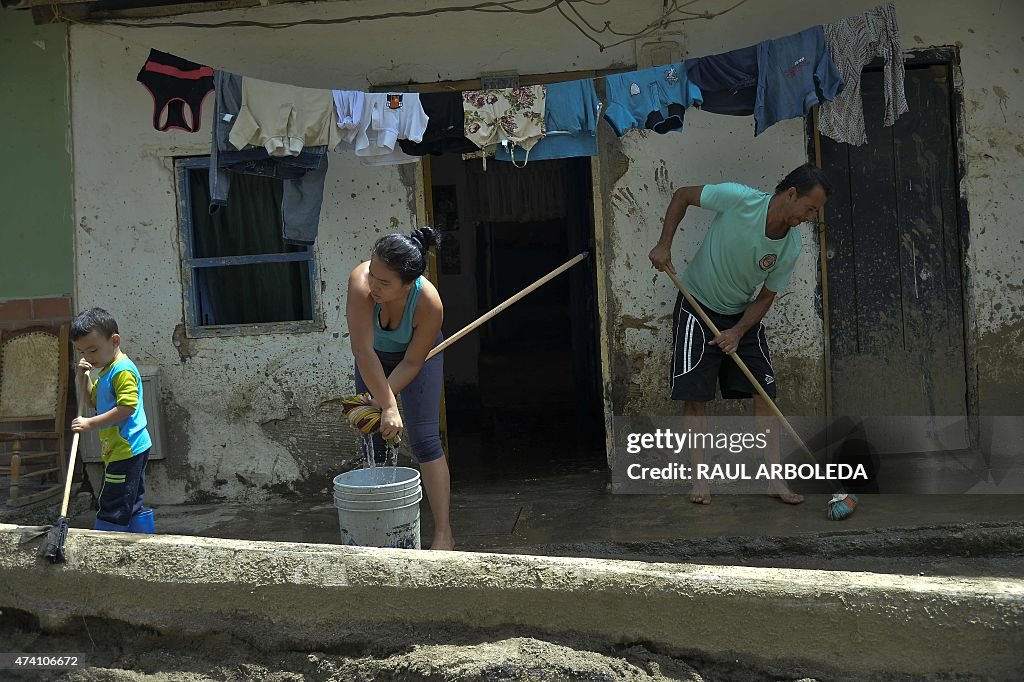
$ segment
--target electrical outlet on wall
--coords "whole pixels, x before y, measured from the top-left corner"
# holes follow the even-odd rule
[[[661,39],[647,42],[636,41],[636,60],[637,68],[640,69],[666,65],[681,61],[683,52],[681,42],[677,40],[669,40]]]

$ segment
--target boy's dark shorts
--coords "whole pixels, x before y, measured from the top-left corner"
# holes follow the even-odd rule
[[[670,370],[671,399],[703,402],[715,399],[717,381],[724,399],[750,399],[756,392],[735,362],[716,346],[707,345],[715,336],[680,294],[677,298],[673,316],[673,360]],[[737,353],[773,400],[776,395],[776,382],[764,326],[760,323],[748,331],[739,341]],[[720,332],[731,328],[739,322],[743,314],[724,315],[701,306]]]
[[[97,518],[115,525],[126,526],[131,522],[132,517],[142,511],[145,492],[145,472],[151,448],[128,459],[111,462],[104,467],[104,482],[99,493]]]

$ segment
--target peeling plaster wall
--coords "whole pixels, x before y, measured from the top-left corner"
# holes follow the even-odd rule
[[[647,255],[660,235],[664,213],[673,193],[679,186],[736,180],[758,187],[771,188],[787,171],[805,161],[802,121],[790,121],[777,125],[752,143],[752,119],[722,117],[695,111],[687,114],[686,132],[671,139],[658,138],[653,132],[633,133],[620,141],[609,135],[603,148],[605,165],[614,168],[617,154],[628,159],[628,169],[612,182],[604,208],[610,253],[609,283],[614,364],[617,368],[613,391],[617,414],[678,414],[680,408],[667,399],[667,374],[670,363],[672,310],[677,293],[670,279],[652,269]],[[817,240],[807,226],[802,227],[805,247],[788,289],[781,294],[766,320],[773,344],[784,401],[795,414],[815,414],[823,400],[821,382],[801,380],[821,376],[821,319],[815,308]],[[700,244],[714,214],[700,209],[689,210],[673,246],[673,261],[680,272]],[[794,377],[792,360],[809,359],[806,377]],[[741,408],[740,403],[714,405],[719,411]]]
[[[379,234],[414,226],[414,175],[408,170],[367,168],[343,155],[332,155],[317,252],[325,332],[190,340],[184,336],[173,158],[208,153],[211,101],[200,133],[158,132],[150,127],[151,98],[134,79],[151,46],[244,74],[306,86],[364,88],[372,84],[471,78],[492,70],[537,73],[630,66],[637,60],[631,43],[602,52],[551,12],[533,16],[453,15],[277,30],[251,28],[71,29],[71,83],[74,135],[77,286],[80,305],[105,305],[119,317],[131,356],[161,368],[168,425],[168,458],[151,466],[153,501],[250,497],[288,490],[318,491],[353,458],[354,443],[333,402],[352,388],[352,362],[344,319],[345,279]],[[690,111],[683,134],[660,136],[635,132],[620,140],[602,123],[600,168],[607,309],[602,320],[610,342],[608,393],[615,414],[669,414],[678,411],[665,397],[673,290],[670,280],[651,271],[646,255],[657,238],[670,193],[680,185],[735,180],[768,189],[791,168],[807,160],[803,121],[784,121],[754,140],[751,120]],[[1024,151],[1020,143],[1024,12],[1016,3],[901,0],[898,9],[906,48],[959,44],[962,62],[968,175],[962,189],[970,211],[970,244],[967,256],[969,343],[977,349],[979,405],[988,414],[1023,409],[1022,230],[1014,216],[1024,215],[1021,191]],[[790,285],[767,318],[779,375],[783,409],[793,414],[820,414],[824,411],[822,329],[818,303],[817,239],[804,225],[804,250]],[[824,4],[748,3],[724,17],[682,25],[666,38],[680,40],[688,57],[747,45],[858,11],[874,4],[844,1]],[[259,20],[339,17],[411,8],[408,2],[359,2],[289,5],[189,16],[192,21]],[[596,24],[610,18],[620,28],[638,28],[656,17],[663,3],[643,1],[584,9]],[[696,249],[711,216],[696,209],[688,215],[674,252],[677,268]]]

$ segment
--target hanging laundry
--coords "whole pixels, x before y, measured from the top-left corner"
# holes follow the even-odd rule
[[[661,134],[682,129],[685,108],[702,101],[702,94],[699,88],[689,80],[683,62],[608,76],[605,76],[607,105],[604,116],[618,136],[623,136],[630,128],[646,128]]]
[[[387,156],[391,158],[404,158],[393,155],[398,140],[407,139],[417,143],[421,141],[427,127],[428,118],[421,104],[418,93],[367,93],[364,97],[364,104],[361,116],[363,125],[358,126],[352,143],[356,156],[363,157]]]
[[[541,85],[499,89],[466,91],[462,92],[465,136],[483,150],[489,153],[498,145],[506,141],[516,144],[528,151],[545,136],[544,116],[546,100],[546,87]]]
[[[598,152],[596,133],[601,104],[597,97],[592,78],[547,85],[546,107],[544,117],[546,136],[535,145],[531,151],[506,145],[499,146],[495,153],[495,159],[519,164],[531,160],[540,160],[590,156],[596,156]]]
[[[249,146],[245,151],[239,151],[229,142],[229,135],[241,106],[241,76],[222,70],[216,70],[214,74],[214,88],[215,92],[209,173],[210,215],[214,214],[222,206],[227,204],[230,187],[230,176],[227,170],[232,164],[270,158],[264,147]]]
[[[281,206],[282,220],[282,235],[286,243],[301,245],[312,245],[316,238],[328,165],[326,145],[306,147],[296,156],[271,157],[265,147],[250,145],[238,150],[230,142],[230,133],[242,105],[242,77],[222,70],[217,70],[214,75],[215,93],[214,120],[209,169],[210,213],[214,214],[228,202],[232,172],[281,179],[283,189]]]
[[[455,154],[477,150],[477,146],[464,135],[464,113],[461,92],[421,93],[419,99],[428,120],[421,142],[417,143],[411,140],[399,140],[399,145],[404,153],[412,156],[437,155],[451,153]]]
[[[686,60],[687,73],[690,79],[699,89],[703,97],[700,110],[725,115],[746,116],[754,113],[757,90],[758,71],[756,45],[724,53]]]
[[[363,122],[363,113],[365,96],[363,92],[348,90],[333,90],[332,94],[335,104],[338,128],[342,130],[342,138],[349,143],[353,139],[347,139],[350,134],[354,137],[355,133],[361,126],[365,129]]]
[[[335,124],[335,107],[331,91],[298,87],[242,77],[242,105],[228,139],[238,150],[249,144],[264,146],[271,156],[293,156],[299,154],[304,147],[325,145],[332,148],[340,141],[341,137]]]
[[[282,216],[282,237],[286,244],[312,246],[316,240],[322,206],[328,163],[326,147],[321,147],[324,151],[319,164],[316,168],[307,170],[297,178],[284,180],[281,208]],[[283,165],[278,163],[279,169]]]
[[[847,86],[833,101],[823,103],[819,111],[819,129],[821,133],[839,142],[861,145],[867,143],[860,80],[862,68],[876,57],[883,57],[885,64],[883,74],[885,98],[884,126],[892,126],[899,116],[908,111],[904,87],[905,74],[900,35],[894,5],[890,2],[866,12],[842,19],[834,23],[825,25],[826,44]]]
[[[213,79],[214,71],[211,67],[200,65],[173,55],[151,49],[148,59],[137,75],[137,80],[152,94],[154,106],[153,128],[162,132],[174,128],[196,133],[201,127],[201,107],[206,96],[214,87]],[[191,123],[185,117],[185,107],[189,110]],[[165,123],[161,123],[165,110],[167,115]]]
[[[755,137],[779,121],[806,116],[815,105],[834,98],[843,88],[843,79],[825,45],[823,26],[815,26],[789,36],[759,43],[757,49],[758,80],[755,107]]]

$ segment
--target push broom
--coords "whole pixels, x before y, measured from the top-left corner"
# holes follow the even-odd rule
[[[730,356],[773,413],[782,423],[807,457],[813,462],[817,461],[797,432],[754,376],[738,354],[732,352]],[[858,505],[858,499],[856,495],[839,492],[833,495],[826,508],[826,516],[831,520],[842,520],[852,515]],[[677,288],[715,336],[720,334],[719,330],[675,274],[666,270],[666,274],[670,277]]]
[[[67,514],[78,448],[80,440],[80,433],[76,431],[73,435],[68,466],[66,472],[66,477],[60,516],[57,522],[47,533],[45,541],[42,546],[42,555],[52,564],[65,563],[65,545],[68,529],[68,521]],[[84,392],[79,390],[77,409],[77,416],[81,417],[84,411]]]

